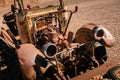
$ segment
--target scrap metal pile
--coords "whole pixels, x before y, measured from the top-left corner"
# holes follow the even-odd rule
[[[111,47],[114,45],[115,41],[114,37],[111,34],[107,29],[100,25],[99,25],[92,23],[88,23],[79,28],[75,34],[75,37],[73,32],[69,31],[66,30],[68,30],[70,21],[73,14],[73,13],[77,12],[78,8],[77,6],[76,6],[74,11],[68,10],[64,4],[62,0],[59,0],[60,4],[61,5],[50,5],[44,8],[34,7],[33,9],[29,4],[25,10],[23,5],[24,5],[22,0],[16,0],[14,1],[14,5],[11,5],[11,12],[7,13],[2,17],[4,17],[4,21],[3,21],[9,28],[5,29],[7,28],[2,27],[1,30],[0,44],[1,44],[0,48],[1,54],[0,52],[1,57],[0,66],[1,75],[1,79],[0,80],[66,80],[75,79],[75,77],[82,74],[87,72],[88,70],[92,70],[102,65],[106,62],[108,57],[106,51],[106,45],[107,47]],[[108,74],[104,75],[104,78],[110,78],[115,79],[110,74],[109,72]],[[117,73],[117,78],[119,78],[119,67]],[[77,80],[84,80],[80,78],[78,79],[77,77]],[[112,65],[111,62],[110,65]],[[90,79],[89,76],[88,79]],[[92,75],[91,78],[93,77]]]

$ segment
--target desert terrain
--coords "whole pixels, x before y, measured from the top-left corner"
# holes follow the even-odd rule
[[[90,22],[100,24],[104,26],[106,28],[112,33],[116,40],[116,45],[111,48],[107,48],[107,51],[110,58],[108,59],[114,58],[118,58],[120,61],[120,0],[64,0],[66,5],[68,6],[68,9],[70,9],[74,10],[74,7],[77,6],[78,6],[78,12],[74,14],[73,15],[70,23],[69,30],[73,31],[74,32],[78,30],[76,29],[78,29],[83,25]],[[29,4],[33,6],[37,5],[41,7],[48,5],[52,5],[59,4],[58,1],[59,0],[33,0],[31,1],[26,1],[23,3],[28,4]],[[12,1],[11,1],[5,5],[0,6],[0,26],[6,26],[2,24],[2,15],[3,17],[4,13],[6,13],[10,11],[10,3],[12,3]]]

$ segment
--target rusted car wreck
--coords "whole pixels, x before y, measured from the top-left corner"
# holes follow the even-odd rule
[[[28,5],[26,10],[24,7],[23,0],[14,0],[14,5],[11,5],[11,12],[7,13],[3,16],[4,18],[3,23],[7,24],[8,28],[4,27],[1,27],[0,44],[0,80],[91,80],[89,79],[97,80],[108,79],[119,80],[120,78],[120,66],[116,64],[119,62],[115,59],[110,61],[107,60],[108,58],[106,50],[106,47],[110,47],[114,46],[115,40],[111,33],[105,28],[102,25],[98,25],[94,23],[88,23],[79,28],[77,32],[75,33],[70,32],[72,31],[66,31],[68,30],[70,21],[73,14],[73,13],[77,12],[78,8],[79,7],[75,6],[75,10],[73,11],[67,9],[62,0],[59,0],[60,4],[61,5],[50,5],[46,7],[42,8],[36,7],[32,8],[30,7],[32,6]],[[98,75],[102,75],[96,79],[93,78]],[[72,35],[75,34],[75,36]]]

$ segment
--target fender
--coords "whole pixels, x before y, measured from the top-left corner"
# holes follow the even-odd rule
[[[39,72],[45,73],[45,71],[49,68],[50,64],[49,65],[47,61],[45,61],[45,58],[43,54],[42,55],[42,51],[41,53],[38,49],[37,50],[33,44],[21,44],[19,49],[17,49],[18,56],[21,68],[22,72],[23,75],[25,80],[35,80],[37,75],[36,76],[36,71],[34,69],[34,65],[38,65],[41,71]],[[44,66],[43,62],[47,63],[45,64]]]

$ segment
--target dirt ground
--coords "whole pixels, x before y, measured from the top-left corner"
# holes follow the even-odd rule
[[[78,12],[73,15],[72,18],[70,25],[70,29],[68,29],[74,32],[83,25],[87,23],[91,22],[103,25],[106,28],[111,32],[116,39],[116,44],[115,46],[111,48],[107,48],[108,55],[110,56],[110,60],[112,58],[119,58],[120,61],[120,0],[64,0],[66,5],[68,6],[68,9],[70,9],[74,10],[74,6],[78,6]],[[34,2],[34,0],[30,2],[24,2],[27,4],[32,4],[32,6],[35,5],[39,5],[40,7],[48,5],[60,4],[58,2],[58,0],[36,0],[36,2]],[[2,21],[2,15],[5,13],[10,11],[10,3],[9,5],[0,7],[0,23],[1,27],[3,24],[1,23]]]

